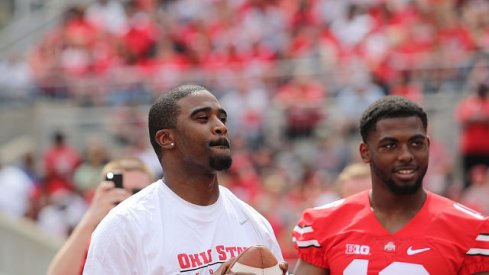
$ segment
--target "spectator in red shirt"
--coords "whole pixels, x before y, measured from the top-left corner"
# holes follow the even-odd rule
[[[313,135],[316,128],[323,119],[323,115],[322,110],[326,103],[327,90],[319,82],[309,75],[309,71],[300,71],[296,76],[278,90],[273,99],[286,116],[285,127],[286,136],[292,139],[300,137],[309,137]]]
[[[478,85],[474,94],[461,101],[457,109],[457,117],[461,126],[460,141],[460,150],[463,164],[464,180],[464,187],[466,188],[470,185],[469,172],[474,165],[482,164],[489,165],[489,100],[488,96],[489,88],[489,84],[486,82]]]
[[[82,159],[79,153],[76,149],[66,142],[66,138],[64,132],[56,131],[52,137],[52,146],[45,152],[43,157],[45,168],[45,187],[48,193],[50,194],[59,189],[64,189],[73,190],[73,183],[72,181],[74,172],[81,162]]]

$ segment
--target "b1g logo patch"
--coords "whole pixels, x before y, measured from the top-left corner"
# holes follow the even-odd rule
[[[368,245],[350,244],[346,244],[346,249],[345,254],[352,255],[370,255],[370,248]]]

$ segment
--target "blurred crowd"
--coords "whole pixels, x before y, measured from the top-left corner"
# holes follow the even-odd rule
[[[38,99],[69,101],[82,106],[114,106],[114,123],[110,133],[123,150],[119,155],[137,155],[160,175],[164,175],[147,144],[146,113],[139,113],[132,106],[148,103],[169,88],[184,82],[199,83],[215,93],[229,113],[229,130],[232,136],[233,167],[221,176],[221,182],[264,214],[273,225],[286,259],[295,259],[290,233],[304,208],[326,203],[368,186],[359,164],[357,122],[364,108],[377,99],[388,94],[405,96],[423,105],[423,96],[430,93],[462,93],[467,94],[453,118],[461,127],[465,141],[461,141],[460,153],[469,163],[463,167],[464,182],[459,184],[453,175],[459,162],[442,143],[434,137],[431,144],[431,159],[425,185],[428,190],[456,199],[489,215],[489,101],[486,96],[489,83],[489,0],[361,0],[339,1],[315,0],[95,0],[86,5],[67,8],[59,24],[24,56],[13,55],[0,64],[0,103]],[[89,140],[84,148],[73,147],[64,132],[60,131],[52,134],[52,143],[39,160],[27,153],[12,166],[0,160],[0,188],[10,192],[0,192],[0,210],[35,220],[48,231],[63,237],[68,236],[87,208],[104,164],[115,157],[101,140]],[[42,169],[35,169],[34,162],[39,162]]]
[[[286,108],[299,97],[309,111],[295,110],[290,112],[306,112],[309,125],[321,118],[314,110],[330,97],[341,96],[340,100],[346,119],[356,116],[359,108],[349,106],[358,102],[354,94],[362,92],[369,102],[382,94],[389,93],[404,95],[417,101],[422,100],[423,92],[446,92],[459,91],[467,76],[468,71],[489,48],[489,3],[485,0],[359,0],[339,1],[317,0],[230,0],[93,0],[83,6],[68,7],[56,28],[47,33],[39,44],[33,45],[27,56],[12,55],[0,65],[2,96],[7,98],[39,96],[62,99],[69,98],[83,105],[122,104],[128,101],[147,102],[167,88],[189,80],[204,84],[220,94],[232,94],[236,97],[255,97],[274,101]],[[250,91],[248,95],[241,95],[239,89]],[[295,122],[302,118],[289,118]]]

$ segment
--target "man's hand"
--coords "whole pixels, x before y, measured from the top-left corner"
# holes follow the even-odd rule
[[[286,275],[288,271],[288,263],[284,261],[282,262],[280,262],[279,265],[280,269],[283,271],[283,275]]]
[[[96,226],[107,214],[116,204],[128,198],[131,194],[127,190],[119,188],[115,188],[114,183],[110,181],[102,181],[96,189],[95,194],[84,218],[87,222]]]

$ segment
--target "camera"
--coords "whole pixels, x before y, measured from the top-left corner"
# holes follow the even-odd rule
[[[108,172],[106,175],[106,180],[114,182],[115,187],[118,188],[123,188],[123,177],[122,173],[118,172]]]

